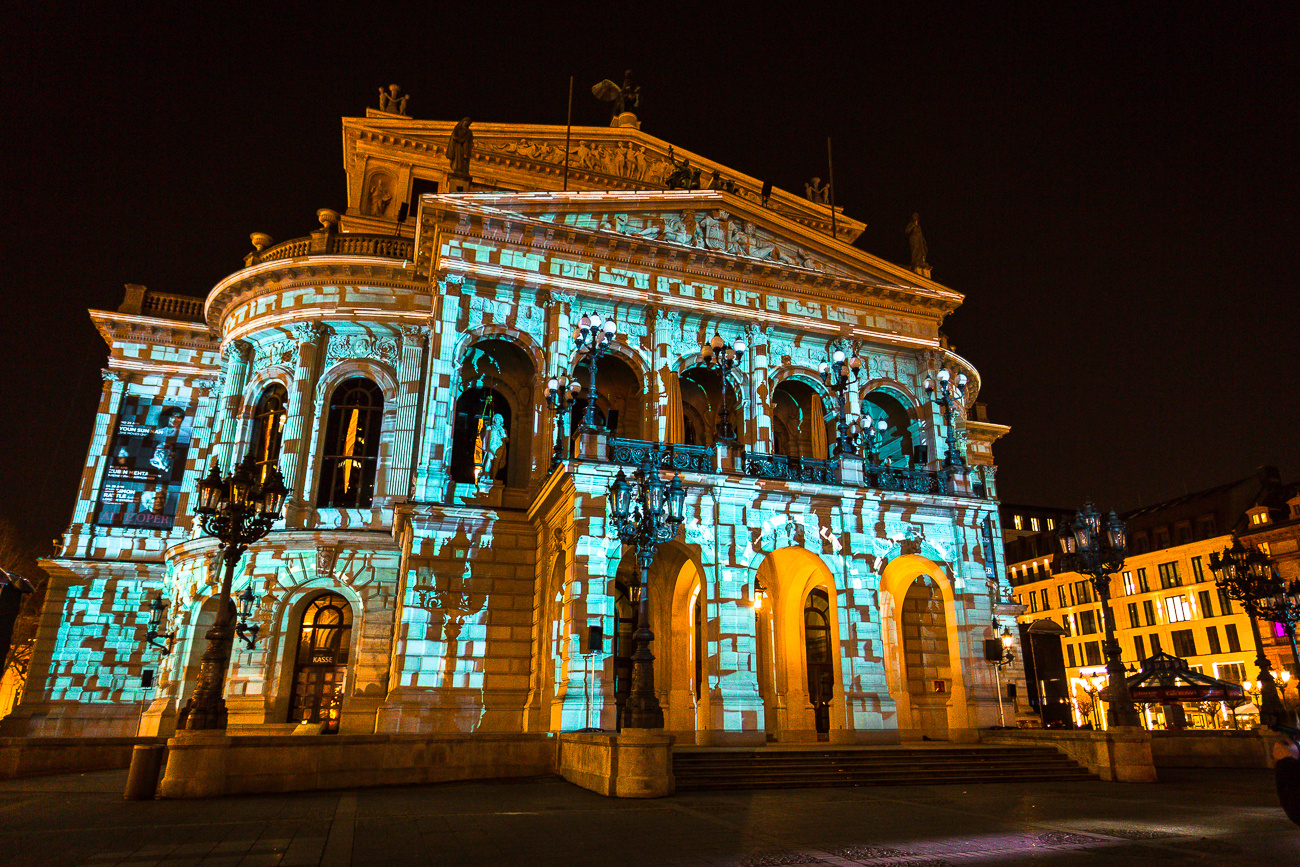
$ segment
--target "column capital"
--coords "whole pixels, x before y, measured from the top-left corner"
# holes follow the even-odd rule
[[[297,322],[289,325],[294,339],[300,343],[314,343],[320,338],[329,334],[332,330],[322,322]]]
[[[244,340],[236,339],[228,342],[222,347],[222,356],[231,361],[238,361],[246,363],[251,359],[254,349],[253,345],[249,342]]]

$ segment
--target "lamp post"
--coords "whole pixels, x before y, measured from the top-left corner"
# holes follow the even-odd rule
[[[1270,609],[1272,599],[1286,596],[1284,583],[1265,555],[1253,547],[1249,549],[1234,537],[1232,545],[1222,551],[1210,554],[1210,565],[1216,576],[1216,584],[1232,598],[1241,602],[1249,617],[1256,649],[1262,703],[1260,707],[1260,720],[1262,724],[1270,726],[1280,723],[1285,713],[1271,669],[1271,665],[1262,648],[1258,620]]]
[[[1112,510],[1103,523],[1100,513],[1090,501],[1078,512],[1072,526],[1062,525],[1058,533],[1058,542],[1063,552],[1059,560],[1063,571],[1072,571],[1088,575],[1101,603],[1106,636],[1104,648],[1107,670],[1111,686],[1111,698],[1107,706],[1107,727],[1123,726],[1139,727],[1138,714],[1130,695],[1119,645],[1115,635],[1115,620],[1110,601],[1110,576],[1122,568],[1126,554],[1126,533],[1124,524]]]
[[[632,656],[633,666],[631,687],[624,711],[624,728],[663,728],[663,713],[655,694],[653,666],[654,657],[648,645],[655,638],[650,628],[648,590],[649,572],[658,546],[674,538],[684,519],[685,488],[676,474],[669,485],[665,485],[651,457],[647,456],[630,480],[620,469],[609,490],[614,527],[621,541],[635,547],[638,570],[637,582],[632,588],[633,601],[638,605],[637,628],[633,636],[636,646]]]
[[[999,635],[998,657],[988,659],[995,667],[995,683],[998,696],[999,712],[999,727],[1005,727],[1004,712],[1000,674],[1002,669],[1013,662],[1015,658],[1013,647],[1014,639],[1011,631],[1004,626]],[[995,634],[997,632],[997,624],[995,619],[993,625]]]
[[[923,386],[931,401],[942,410],[946,436],[946,452],[943,463],[945,468],[951,470],[966,465],[965,456],[957,453],[954,427],[952,423],[953,408],[958,405],[962,406],[964,412],[964,395],[968,380],[966,373],[959,373],[954,383],[949,370],[945,366],[937,372],[938,385],[936,389],[934,379],[927,375]]]
[[[734,443],[737,439],[737,433],[729,421],[729,413],[727,397],[729,373],[732,368],[742,360],[748,346],[743,339],[737,338],[730,346],[726,346],[720,335],[715,334],[714,338],[702,347],[702,356],[706,367],[719,369],[721,376],[721,409],[719,421],[716,428],[716,441]]]
[[[604,354],[612,344],[617,330],[613,317],[603,320],[595,312],[581,316],[578,332],[573,336],[578,352],[585,352],[590,374],[590,386],[581,429],[585,432],[598,432],[595,414],[597,362],[600,356]]]
[[[582,388],[581,384],[575,380],[570,381],[567,376],[549,378],[546,393],[547,404],[555,417],[556,429],[551,468],[552,470],[559,466],[568,456],[568,450],[563,446],[564,436],[565,420],[569,418],[572,406]]]
[[[860,430],[857,423],[850,426],[850,436],[858,450],[864,453],[870,466],[877,466],[879,462],[879,450],[884,441],[884,434],[888,429],[888,421],[884,418],[873,420],[868,415]]]
[[[861,367],[861,359],[856,355],[847,359],[844,350],[836,349],[832,354],[830,362],[822,361],[818,369],[824,383],[835,393],[837,402],[837,455],[850,455],[855,453],[846,421],[846,394],[849,384],[856,379],[857,374]]]
[[[1278,587],[1275,593],[1262,599],[1259,605],[1261,617],[1266,620],[1281,624],[1286,632],[1292,652],[1292,664],[1300,667],[1300,653],[1297,649],[1296,625],[1300,620],[1300,581],[1295,580],[1285,583],[1275,569],[1274,576]],[[1284,668],[1277,674],[1283,681],[1283,692],[1292,674]]]
[[[198,681],[195,692],[178,716],[178,728],[184,730],[225,730],[227,717],[224,699],[224,682],[234,633],[238,632],[252,646],[248,633],[256,640],[257,627],[248,627],[242,622],[250,615],[254,599],[250,587],[241,596],[241,603],[246,603],[246,612],[238,625],[232,623],[231,589],[235,568],[248,546],[265,537],[279,518],[287,491],[279,468],[272,467],[262,483],[257,482],[257,467],[250,453],[230,475],[222,478],[215,460],[208,475],[199,484],[200,503],[196,515],[205,534],[217,538],[225,567],[214,625],[206,634],[208,645],[201,659]]]

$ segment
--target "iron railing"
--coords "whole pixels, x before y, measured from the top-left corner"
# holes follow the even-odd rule
[[[662,469],[682,471],[711,473],[715,471],[714,451],[706,447],[677,444],[665,444],[649,441],[610,437],[609,442],[609,456],[614,463],[638,466],[649,457],[652,463]]]
[[[746,451],[743,462],[745,474],[759,478],[827,484],[838,484],[836,466],[832,461],[771,454],[764,454]]]

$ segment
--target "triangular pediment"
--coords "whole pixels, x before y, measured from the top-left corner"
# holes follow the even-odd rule
[[[850,290],[880,291],[910,296],[931,306],[955,308],[963,296],[912,272],[873,256],[734,194],[708,190],[634,193],[477,193],[425,196],[421,206],[420,236],[432,237],[432,223],[444,215],[454,215],[458,224],[478,221],[478,232],[518,237],[544,237],[586,244],[577,237],[604,236],[611,245],[621,242],[637,246],[646,256],[653,247],[688,258],[712,260],[743,272],[792,274],[804,281]]]
[[[686,163],[698,170],[703,191],[728,189],[732,194],[816,231],[830,233],[833,223],[837,237],[851,244],[867,225],[836,208],[833,220],[830,206],[779,188],[771,188],[764,199],[764,181],[630,127],[572,127],[473,122],[470,126],[474,136],[470,165],[471,192],[510,191],[574,191],[663,191],[674,168]],[[359,201],[370,171],[393,172],[374,164],[386,157],[398,163],[408,161],[429,170],[447,172],[446,146],[455,122],[418,120],[377,113],[367,117],[344,120],[345,160],[355,195],[350,191],[350,201]]]

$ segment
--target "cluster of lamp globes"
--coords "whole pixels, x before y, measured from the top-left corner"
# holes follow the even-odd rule
[[[946,368],[941,368],[937,374],[940,391],[946,394],[951,389],[951,372]],[[959,373],[956,380],[956,390],[959,395],[963,394],[968,383],[968,376],[964,373]],[[933,395],[935,390],[934,379],[928,375],[924,381],[924,389],[929,395]]]
[[[737,338],[730,347],[726,347],[724,339],[719,335],[715,334],[711,341],[703,346],[701,354],[705,363],[718,363],[726,366],[740,362],[748,348],[746,342],[742,338]]]
[[[1262,680],[1247,680],[1242,682],[1241,687],[1247,693],[1257,697],[1261,695],[1264,688],[1264,684]],[[1290,670],[1282,669],[1274,674],[1274,680],[1278,688],[1284,691],[1288,686],[1292,676]]]
[[[580,347],[589,341],[594,344],[598,342],[602,345],[607,345],[612,342],[617,331],[616,321],[611,317],[603,320],[599,314],[592,312],[581,317],[578,324],[580,333],[573,338]]]

